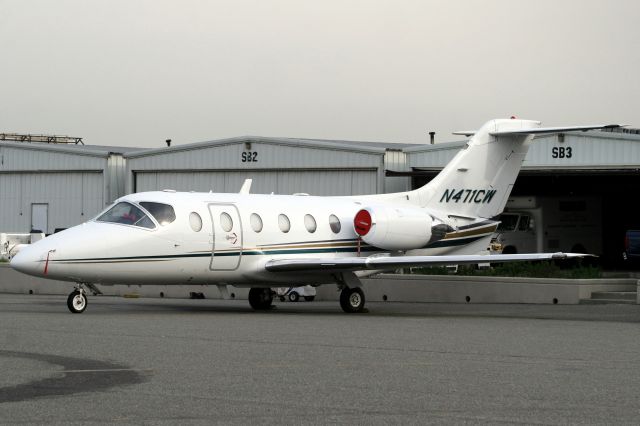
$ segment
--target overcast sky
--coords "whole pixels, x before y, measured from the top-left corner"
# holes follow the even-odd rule
[[[0,0],[0,132],[60,134],[83,137],[88,144],[150,147],[163,145],[168,137],[178,144],[246,135],[427,143],[429,130],[437,131],[437,141],[457,140],[451,131],[476,128],[489,119],[510,116],[542,120],[546,125],[622,122],[640,127],[640,1],[496,1],[254,0],[213,1],[59,0]]]

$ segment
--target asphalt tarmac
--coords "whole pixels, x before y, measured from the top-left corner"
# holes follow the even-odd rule
[[[0,424],[428,424],[640,424],[640,305],[477,305],[370,303],[368,314],[344,315],[336,302],[279,303],[269,312],[252,312],[245,301],[143,299],[91,296],[86,312],[77,316],[66,311],[66,297],[0,294]]]

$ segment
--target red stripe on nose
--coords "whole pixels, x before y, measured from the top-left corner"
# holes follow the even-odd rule
[[[50,253],[49,251],[47,254],[47,257],[44,269],[44,275],[47,275],[48,270],[48,266]]]

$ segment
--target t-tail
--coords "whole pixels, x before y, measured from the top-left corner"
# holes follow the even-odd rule
[[[500,214],[504,208],[533,138],[536,134],[555,133],[619,127],[619,125],[601,125],[542,128],[539,121],[513,119],[496,119],[488,122],[475,132],[461,132],[457,134],[473,135],[466,145],[431,182],[413,192],[417,197],[421,206],[431,210],[444,212],[448,215],[472,218],[491,218]]]

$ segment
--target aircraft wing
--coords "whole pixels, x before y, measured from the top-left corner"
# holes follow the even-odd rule
[[[607,125],[599,124],[597,125],[576,126],[560,127],[545,127],[525,129],[509,130],[490,132],[488,133],[493,136],[525,134],[541,134],[558,133],[574,131],[584,131],[600,129],[612,129],[622,127],[626,125],[612,124]]]
[[[327,272],[340,271],[381,270],[391,270],[404,267],[419,266],[439,266],[484,263],[498,263],[518,261],[551,260],[584,257],[591,255],[572,253],[559,253],[507,254],[483,255],[449,255],[427,256],[379,256],[336,258],[308,258],[274,259],[267,261],[265,269],[271,272],[296,272],[319,271]]]

